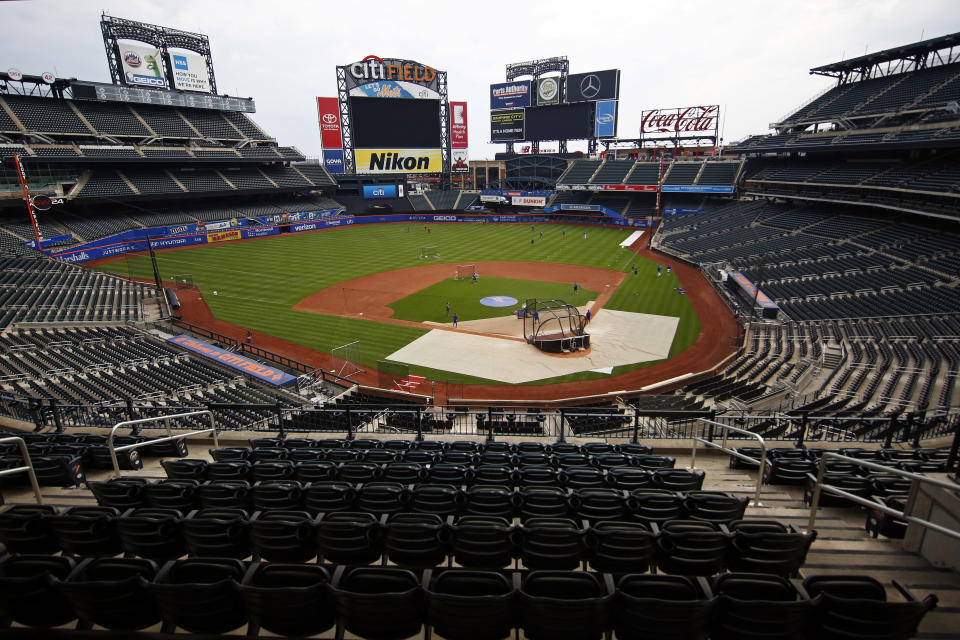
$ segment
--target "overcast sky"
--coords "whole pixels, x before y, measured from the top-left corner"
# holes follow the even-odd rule
[[[489,84],[504,81],[505,64],[565,54],[572,73],[613,68],[621,69],[619,136],[636,138],[642,109],[721,104],[724,141],[730,142],[767,130],[768,126],[832,84],[831,79],[808,75],[811,67],[918,40],[960,31],[960,0],[916,0],[694,1],[592,0],[445,2],[424,1],[223,0],[127,0],[115,6],[86,0],[17,0],[0,2],[0,69],[15,67],[30,75],[50,71],[61,77],[110,82],[99,23],[102,10],[119,17],[208,34],[219,93],[256,98],[254,120],[283,145],[295,145],[310,157],[321,154],[315,96],[336,96],[335,65],[357,61],[369,54],[415,60],[448,73],[450,99],[468,101],[471,159],[490,158],[504,146],[489,144]]]

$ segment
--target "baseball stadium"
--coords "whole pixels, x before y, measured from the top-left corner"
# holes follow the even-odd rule
[[[337,95],[315,97],[320,156],[310,157],[257,124],[257,101],[218,92],[209,36],[105,14],[99,17],[110,77],[90,81],[10,67],[0,78],[0,634],[14,638],[321,638],[519,640],[955,638],[960,627],[960,225],[960,33],[934,37],[808,69],[832,85],[755,135],[724,144],[720,104],[665,108],[625,101],[621,68],[580,72],[566,56],[507,63],[503,77],[456,79],[489,88],[489,106],[452,99],[445,69],[391,52],[328,62]],[[467,108],[502,149],[491,161],[470,156]],[[627,112],[640,116],[639,136],[617,125]]]

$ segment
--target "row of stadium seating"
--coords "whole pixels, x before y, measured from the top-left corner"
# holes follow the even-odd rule
[[[957,193],[960,188],[960,156],[951,153],[948,157],[927,158],[920,160],[901,160],[894,158],[885,161],[821,160],[804,161],[790,160],[751,164],[751,171],[745,178],[748,188],[751,181],[778,182],[800,182],[813,184],[895,188],[900,190]]]
[[[715,406],[731,398],[747,406],[762,399],[765,394],[776,394],[809,379],[822,365],[825,346],[844,354],[833,365],[832,373],[823,379],[811,393],[832,400],[831,406],[817,408],[819,415],[847,415],[851,419],[843,424],[820,424],[807,435],[812,438],[831,438],[855,436],[872,439],[890,427],[889,421],[880,417],[907,411],[946,410],[957,403],[956,376],[949,375],[960,363],[960,352],[954,340],[960,333],[956,317],[926,317],[907,320],[857,320],[797,324],[786,327],[775,325],[752,327],[740,355],[721,374],[686,387],[683,391],[684,397],[696,399]],[[762,435],[771,438],[795,427],[774,419],[763,425]]]
[[[558,180],[558,184],[639,185],[655,185],[660,183],[661,169],[663,173],[663,185],[735,185],[743,163],[709,160],[665,162],[662,166],[658,163],[608,159],[603,161],[591,160],[576,160],[571,162],[567,170]]]
[[[840,84],[819,96],[783,120],[780,125],[820,122],[828,120],[843,119],[851,120],[860,117],[914,111],[941,109],[950,102],[960,99],[960,64],[947,64],[903,73]]]
[[[806,152],[811,151],[848,151],[858,149],[875,149],[888,150],[911,148],[927,148],[937,146],[952,146],[960,137],[960,126],[937,119],[925,117],[920,122],[901,127],[860,130],[835,130],[824,132],[795,131],[769,135],[752,135],[726,148],[727,153],[749,154],[782,151]],[[955,120],[957,116],[951,116],[949,120]]]
[[[4,94],[0,99],[0,133],[17,134],[42,133],[54,138],[63,136],[78,139],[86,137],[91,140],[105,137],[142,139],[146,138],[239,141],[249,140],[266,141],[272,140],[243,113],[190,108],[135,104],[121,104],[80,100],[65,100],[32,96]],[[17,121],[13,120],[4,107],[8,108]]]
[[[248,564],[232,558],[200,557],[169,561],[161,567],[151,560],[27,555],[6,558],[0,567],[0,605],[13,613],[12,620],[27,627],[61,625],[80,619],[85,630],[94,624],[110,633],[146,628],[164,622],[162,630],[172,634],[175,629],[197,634],[223,634],[244,628],[247,637],[258,637],[261,628],[274,635],[304,637],[330,631],[362,638],[403,638],[435,633],[443,637],[491,640],[521,633],[532,640],[567,639],[597,640],[614,631],[619,639],[647,635],[725,639],[741,638],[746,627],[756,636],[794,640],[823,637],[873,637],[879,632],[891,640],[910,638],[927,612],[936,607],[937,597],[931,594],[921,601],[895,582],[905,602],[888,602],[883,584],[867,576],[812,576],[794,584],[781,576],[749,573],[723,573],[709,582],[678,575],[619,573],[616,580],[609,574],[550,571],[498,572],[457,569],[414,571],[393,567],[357,567],[255,562]],[[399,520],[393,530],[399,534],[397,556],[412,546]]]

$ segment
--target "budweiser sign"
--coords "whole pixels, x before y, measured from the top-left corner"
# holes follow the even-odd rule
[[[670,109],[656,109],[642,112],[641,134],[671,133],[676,134],[718,131],[719,105]]]

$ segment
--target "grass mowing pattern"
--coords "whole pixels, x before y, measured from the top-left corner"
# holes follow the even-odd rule
[[[190,273],[217,318],[329,353],[332,348],[360,339],[362,364],[370,367],[423,334],[426,330],[359,319],[295,311],[291,307],[313,292],[364,275],[436,262],[458,264],[487,261],[522,261],[566,263],[619,270],[629,273],[605,307],[619,310],[681,317],[670,353],[671,357],[694,343],[701,325],[686,297],[674,291],[678,285],[673,275],[656,276],[656,264],[619,247],[631,230],[588,228],[588,239],[583,239],[584,226],[540,225],[532,232],[527,226],[487,224],[434,224],[429,234],[418,224],[351,225],[313,233],[287,234],[227,245],[213,245],[156,254],[161,276],[168,280],[175,274]],[[149,256],[138,256],[97,269],[138,277],[153,279]],[[435,379],[457,380],[467,384],[489,381],[412,367],[410,371]],[[601,374],[581,373],[534,383],[539,384],[606,377]],[[440,258],[430,261],[420,260],[420,248],[425,245],[438,245]],[[615,374],[655,363],[645,363],[615,368]],[[631,264],[635,262],[639,276],[632,275]]]
[[[580,305],[597,298],[598,293],[581,288],[575,297],[570,284],[550,282],[488,277],[480,275],[476,281],[447,279],[401,299],[389,305],[395,312],[393,317],[420,322],[427,321],[452,323],[452,313],[456,312],[460,321],[508,316],[529,298],[541,300],[560,299],[571,304]],[[517,304],[507,307],[488,307],[480,303],[480,298],[496,295],[510,296],[518,300]],[[450,315],[446,314],[446,302],[450,304]]]

